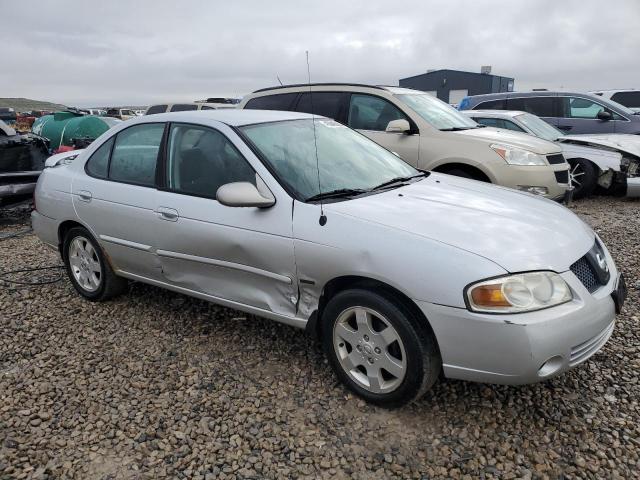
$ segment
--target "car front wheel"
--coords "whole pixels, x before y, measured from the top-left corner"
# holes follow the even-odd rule
[[[128,283],[126,279],[116,276],[105,258],[101,248],[88,231],[82,227],[74,227],[65,235],[63,246],[63,258],[68,275],[75,289],[85,298],[92,301],[103,301],[118,295],[126,290]]]
[[[570,168],[570,180],[574,190],[573,197],[577,199],[588,197],[592,195],[596,187],[598,178],[597,179],[598,170],[590,161],[578,158],[569,160]]]
[[[420,398],[437,380],[441,367],[441,360],[435,339],[428,325],[401,302],[395,300],[391,295],[374,293],[368,290],[354,289],[339,293],[328,302],[322,317],[323,341],[325,352],[336,374],[346,386],[369,402],[391,408],[400,406]]]

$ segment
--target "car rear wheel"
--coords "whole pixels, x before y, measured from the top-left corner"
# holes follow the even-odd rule
[[[388,295],[383,295],[366,290],[354,289],[339,293],[329,301],[323,313],[322,336],[325,352],[334,371],[346,386],[369,402],[391,408],[400,406],[420,398],[437,380],[441,367],[441,360],[435,339],[429,327],[408,308]]]
[[[574,189],[573,193],[573,197],[577,199],[584,198],[592,195],[597,185],[597,169],[592,163],[584,159],[573,159],[569,161],[570,167],[570,182]]]
[[[76,227],[69,230],[65,237],[63,245],[63,258],[68,275],[75,289],[85,298],[92,301],[103,301],[123,293],[126,289],[128,283],[126,279],[116,276],[105,258],[101,248],[88,231],[82,227]]]

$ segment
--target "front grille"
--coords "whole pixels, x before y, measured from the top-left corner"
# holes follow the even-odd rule
[[[613,322],[601,332],[595,336],[584,342],[571,348],[570,359],[569,366],[574,366],[586,360],[599,350],[607,341],[613,332],[614,326],[614,322]]]
[[[561,171],[555,171],[555,176],[558,183],[563,184],[568,184],[569,180],[569,175],[568,170],[563,170]]]
[[[590,292],[594,292],[600,285],[600,284],[593,269],[585,257],[583,256],[577,261],[571,265],[570,269],[587,289]]]
[[[554,154],[552,155],[548,155],[547,158],[549,164],[563,164],[565,163],[565,159],[563,155],[561,154]]]

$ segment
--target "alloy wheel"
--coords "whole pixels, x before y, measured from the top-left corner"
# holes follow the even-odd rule
[[[71,270],[75,280],[83,289],[89,292],[95,292],[100,286],[102,278],[102,271],[99,259],[96,250],[88,239],[82,236],[77,236],[71,242],[68,253]]]
[[[341,367],[357,385],[373,393],[389,393],[400,386],[405,376],[407,368],[407,360],[404,346],[398,333],[389,320],[379,313],[369,308],[357,306],[346,309],[338,317],[333,330],[333,344]]]
[[[575,163],[573,167],[571,168],[569,173],[570,181],[571,186],[576,190],[580,190],[582,187],[582,183],[583,179],[579,178],[585,175],[584,169],[580,163]]]

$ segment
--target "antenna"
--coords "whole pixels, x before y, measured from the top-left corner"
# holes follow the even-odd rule
[[[314,109],[313,106],[313,97],[311,85],[310,69],[309,60],[309,53],[307,49],[306,53],[306,57],[308,77],[308,81],[310,97],[310,102],[312,118],[314,138],[314,142],[316,161],[318,181],[318,192],[321,193],[321,187],[319,165],[318,151],[316,130]],[[319,225],[323,226],[327,223],[327,218],[325,214],[324,214],[322,198],[320,202],[321,215],[319,221]]]
[[[281,80],[278,75],[276,75],[277,79],[280,84],[280,86],[283,86],[283,84]]]

